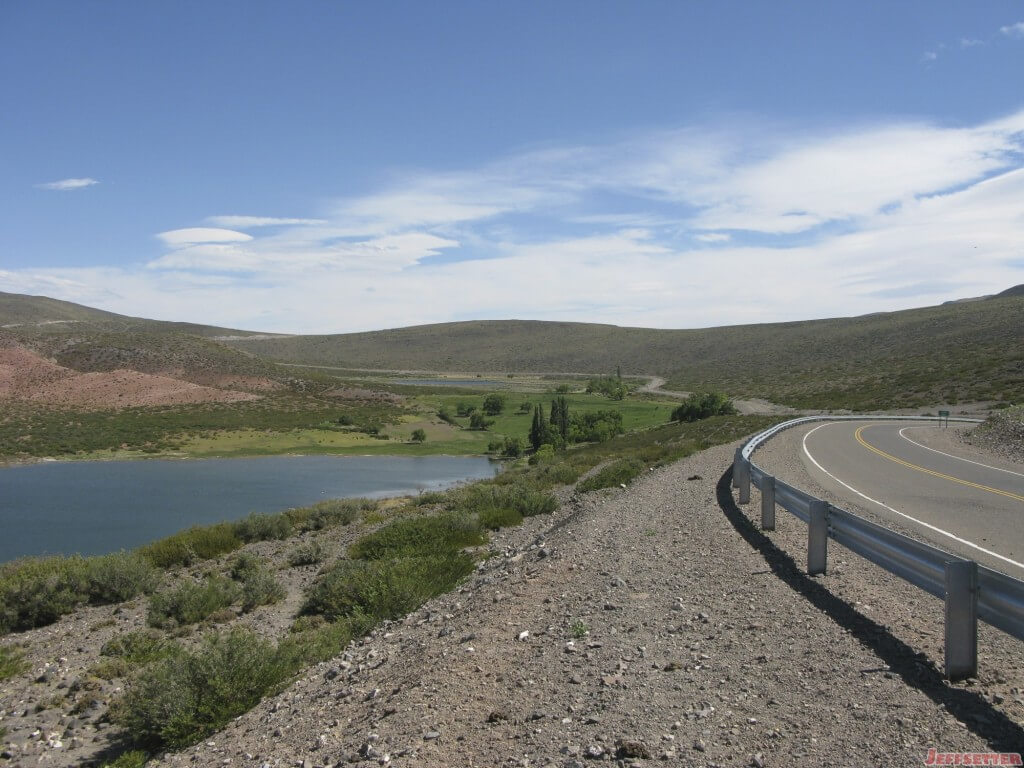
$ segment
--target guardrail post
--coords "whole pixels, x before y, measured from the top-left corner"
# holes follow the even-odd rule
[[[741,463],[742,463],[741,447],[737,447],[734,457],[732,480],[732,486],[734,489],[739,487],[739,479]]]
[[[772,476],[764,476],[761,486],[761,526],[763,530],[770,531],[775,530],[775,478]]]
[[[977,676],[977,618],[978,572],[977,563],[972,561],[952,561],[945,564],[946,595],[945,608],[945,663],[946,675],[951,681]]]
[[[741,464],[740,467],[739,504],[746,504],[750,502],[751,480],[750,462],[740,457]]]
[[[810,502],[809,513],[807,571],[809,575],[825,574],[827,561],[828,522],[828,502],[816,499]]]

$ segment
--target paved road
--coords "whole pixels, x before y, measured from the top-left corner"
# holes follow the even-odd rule
[[[909,422],[853,422],[829,422],[808,428],[803,438],[803,459],[811,475],[827,489],[850,502],[870,508],[937,545],[1019,578],[1024,577],[1024,467],[1005,463],[985,463],[955,455],[956,447],[940,451],[926,447],[928,431],[942,428]]]

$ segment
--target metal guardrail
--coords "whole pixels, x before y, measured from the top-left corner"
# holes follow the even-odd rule
[[[935,417],[853,416],[817,416],[789,420],[756,435],[735,451],[733,483],[738,490],[739,504],[749,503],[751,484],[761,491],[761,525],[764,530],[774,530],[776,504],[808,524],[808,574],[825,573],[827,562],[827,539],[831,538],[857,554],[945,602],[945,667],[947,678],[956,679],[975,676],[977,672],[977,619],[982,620],[1018,639],[1024,640],[1024,582],[896,532],[832,505],[770,475],[751,461],[751,457],[756,449],[783,430],[814,421],[860,420],[879,421],[937,421]],[[977,419],[952,418],[947,420],[977,423]]]

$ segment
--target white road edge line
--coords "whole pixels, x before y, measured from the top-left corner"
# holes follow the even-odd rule
[[[961,457],[931,448],[915,441],[904,435],[904,431],[910,429],[921,429],[928,428],[933,429],[936,427],[931,427],[911,426],[900,429],[898,434],[903,439],[923,449],[937,453],[944,456],[968,463],[997,471],[999,471],[1020,477],[1024,477],[1024,473],[1017,472],[993,466]]]
[[[812,455],[807,446],[807,438],[820,428],[843,422],[826,422],[808,431],[802,439],[803,451],[813,464],[826,475],[839,484],[866,500],[884,508],[897,515],[953,540],[963,545],[967,546],[1019,568],[1024,569],[1024,563],[1018,562],[1000,554],[984,548],[935,526],[900,511],[880,501],[874,499],[841,480],[823,467]]]

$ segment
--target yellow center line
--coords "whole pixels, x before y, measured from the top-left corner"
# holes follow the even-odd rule
[[[975,483],[959,478],[922,467],[899,458],[881,450],[867,442],[862,436],[863,430],[872,425],[866,425],[856,429],[855,438],[862,446],[887,459],[908,468],[927,474],[977,489],[1000,495],[1024,502],[1024,496],[1007,491]]]

